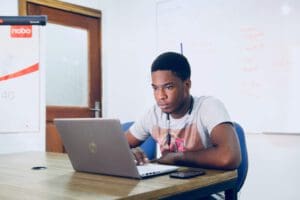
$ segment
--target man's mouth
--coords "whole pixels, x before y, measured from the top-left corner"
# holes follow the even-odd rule
[[[168,105],[166,104],[159,104],[159,107],[162,109],[167,109],[168,107]]]

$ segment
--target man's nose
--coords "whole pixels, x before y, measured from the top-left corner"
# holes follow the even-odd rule
[[[163,88],[159,88],[161,89],[158,89],[158,94],[157,95],[158,99],[166,99],[167,96],[165,90]]]

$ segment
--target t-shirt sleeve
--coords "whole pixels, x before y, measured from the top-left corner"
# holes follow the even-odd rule
[[[211,134],[211,132],[216,125],[226,122],[232,123],[229,115],[223,103],[219,100],[213,97],[208,97],[208,98],[204,100],[200,109],[201,114],[200,115],[203,125],[205,126],[208,131],[209,134]]]
[[[152,110],[149,110],[146,114],[136,121],[129,129],[133,136],[134,136],[139,140],[143,141],[147,139],[150,134],[150,131],[152,119]]]

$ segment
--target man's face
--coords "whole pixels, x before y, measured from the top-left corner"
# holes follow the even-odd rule
[[[173,114],[181,114],[180,112],[185,101],[189,96],[189,91],[191,84],[190,80],[183,81],[172,73],[171,71],[167,70],[157,70],[159,71],[152,72],[151,76],[152,78],[152,86],[156,102],[163,112]]]

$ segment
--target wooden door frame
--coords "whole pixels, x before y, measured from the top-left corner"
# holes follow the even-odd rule
[[[29,3],[36,4],[42,6],[46,6],[52,8],[61,10],[73,13],[84,15],[90,17],[98,18],[100,22],[99,26],[100,30],[99,31],[101,34],[101,15],[102,17],[101,11],[94,9],[72,4],[70,3],[63,2],[56,0],[18,0],[19,4],[19,15],[23,15],[24,16],[28,15],[27,4],[31,4]],[[95,101],[92,99],[99,99],[100,101],[100,116],[102,116],[102,84],[103,86],[102,79],[102,71],[101,60],[102,62],[101,53],[102,55],[101,48],[101,43],[102,39],[100,33],[99,37],[99,41],[98,45],[99,53],[100,58],[99,65],[100,80],[99,80],[101,87],[99,94],[95,95],[100,98],[93,97],[89,102],[89,106],[93,108]],[[76,115],[72,115],[74,114],[72,111],[70,112],[66,110],[60,111],[58,106],[53,106],[51,107],[55,109],[57,107],[56,111],[61,113],[62,115],[66,114],[66,116],[71,117],[79,117]],[[75,108],[69,107],[71,108],[85,114],[86,115],[87,113],[80,108]],[[51,115],[52,117],[52,113],[48,113]],[[98,56],[96,55],[90,55],[93,56]],[[93,87],[93,85],[90,86]],[[89,77],[92,78],[94,77]]]
[[[101,48],[101,40],[102,42],[101,33],[101,18],[102,16],[101,11],[94,9],[72,4],[70,3],[63,2],[56,0],[18,0],[19,4],[19,15],[27,16],[28,12],[27,8],[27,4],[36,4],[42,6],[46,6],[52,8],[61,10],[73,13],[84,15],[89,17],[98,18],[100,22],[99,27],[100,28],[99,33],[100,31],[98,47],[99,53],[99,66],[100,80],[99,80],[101,87],[99,92],[100,93],[95,95],[99,98],[93,97],[89,102],[89,107],[93,107],[95,102],[94,99],[99,99],[100,101],[100,116],[102,116],[102,90],[103,86],[102,77],[102,71],[101,60],[102,62],[101,53],[102,55]],[[60,112],[68,112],[66,116],[73,117],[78,117],[71,112],[65,111],[60,111],[58,107],[57,111]],[[73,109],[77,110],[81,111],[81,109],[79,108],[73,108]],[[89,55],[92,56],[98,56],[96,55]],[[54,109],[57,106],[53,106]],[[84,114],[87,111],[83,111]],[[93,85],[90,86],[93,87]],[[92,78],[94,77],[89,77]]]
[[[101,11],[94,9],[72,4],[71,3],[63,2],[56,0],[18,0],[19,6],[19,15],[23,15],[21,16],[27,15],[27,3],[34,3],[40,5],[46,6],[62,10],[76,13],[92,17],[101,18],[102,14],[101,15]]]
[[[96,55],[100,57],[97,63],[89,63],[89,69],[93,66],[99,66],[99,75],[100,80],[96,78],[96,76],[92,74],[90,75],[89,79],[94,80],[100,84],[100,91],[90,93],[91,98],[89,100],[88,104],[90,108],[93,107],[96,99],[100,101],[100,116],[102,116],[102,110],[101,106],[102,102],[102,78],[101,55],[101,15],[102,17],[101,11],[69,3],[56,0],[18,0],[19,4],[19,15],[24,15],[22,16],[28,15],[29,9],[29,5],[33,5],[45,7],[79,15],[80,15],[96,19],[99,21],[96,26],[99,26],[99,35],[92,37],[97,37],[97,41],[99,38],[99,42],[93,44],[94,48],[96,48],[100,55],[95,54],[91,54],[88,56],[95,58]],[[55,113],[59,113],[60,117],[89,117],[92,112],[88,109],[77,107],[68,106],[68,109],[63,109],[59,106],[46,106],[46,113],[47,117],[46,118],[47,124],[52,122],[55,117]],[[95,91],[96,86],[92,84],[88,87],[93,91]],[[57,140],[61,140],[58,137]],[[47,141],[46,144],[47,147]]]

